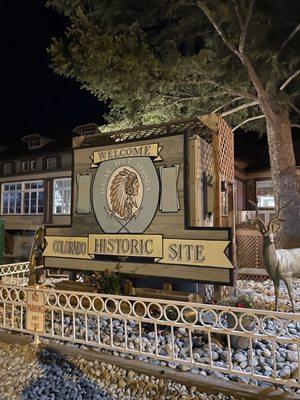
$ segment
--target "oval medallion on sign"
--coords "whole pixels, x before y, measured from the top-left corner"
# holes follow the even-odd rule
[[[152,161],[149,157],[134,157],[121,159],[104,161],[99,166],[95,175],[93,186],[93,205],[97,221],[105,233],[142,233],[148,227],[155,215],[158,203],[159,193],[159,181],[155,167]]]

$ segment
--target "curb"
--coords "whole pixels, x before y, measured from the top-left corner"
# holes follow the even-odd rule
[[[237,399],[242,400],[267,400],[271,399],[282,400],[300,400],[300,395],[282,391],[274,387],[261,388],[257,386],[236,382],[218,380],[214,378],[209,378],[188,372],[184,372],[173,370],[169,367],[157,366],[137,360],[129,360],[121,357],[117,357],[106,352],[95,352],[91,350],[87,350],[78,348],[75,349],[71,347],[59,344],[42,344],[38,346],[43,349],[50,349],[54,350],[62,355],[69,356],[78,356],[90,361],[97,360],[109,364],[113,364],[118,367],[128,370],[132,370],[138,373],[159,378],[166,379],[183,384],[188,387],[196,387],[200,392],[204,392],[210,394],[216,394],[221,393],[225,395],[232,396]],[[33,342],[31,336],[21,336],[17,334],[4,333],[0,333],[0,341],[5,343],[27,345]]]

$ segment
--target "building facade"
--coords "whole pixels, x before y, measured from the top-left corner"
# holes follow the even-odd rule
[[[35,134],[22,137],[22,141],[13,146],[0,148],[0,189],[1,193],[0,218],[5,221],[5,255],[7,260],[15,260],[28,259],[33,235],[38,225],[70,225],[71,191],[71,174],[72,158],[71,145],[61,140],[55,140]]]
[[[242,144],[236,153],[239,153],[235,159],[235,187],[236,221],[236,239],[237,255],[238,275],[243,278],[254,279],[264,279],[268,276],[264,266],[264,260],[263,253],[264,249],[263,242],[263,237],[255,227],[251,228],[243,223],[249,218],[255,218],[256,212],[249,201],[257,204],[259,217],[267,224],[273,219],[276,213],[274,193],[269,160],[268,147],[265,138],[259,141],[254,139],[252,143],[248,141],[246,135],[244,147]],[[294,150],[297,168],[296,172],[300,183],[300,142],[299,137],[295,134],[294,141]],[[277,236],[278,241],[276,244],[280,247],[285,247],[284,238]]]

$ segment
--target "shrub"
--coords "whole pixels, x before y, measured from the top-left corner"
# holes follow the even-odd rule
[[[245,294],[240,294],[236,296],[226,298],[218,300],[218,304],[221,305],[234,307],[247,308],[255,308],[255,300],[253,295],[249,293]]]
[[[93,272],[89,275],[86,276],[86,283],[88,283],[97,288],[97,292],[99,293],[112,294],[120,294],[121,290],[121,288],[120,275],[117,273],[113,271],[109,270],[104,270],[106,271],[98,272]]]

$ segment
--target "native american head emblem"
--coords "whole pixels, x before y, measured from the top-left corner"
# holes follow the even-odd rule
[[[128,220],[132,217],[134,209],[138,209],[137,198],[140,189],[140,185],[138,177],[136,173],[124,167],[114,176],[111,182],[109,189],[109,194],[112,212],[124,220]]]

